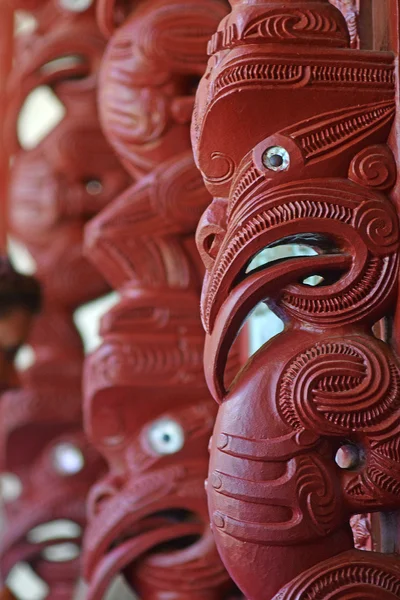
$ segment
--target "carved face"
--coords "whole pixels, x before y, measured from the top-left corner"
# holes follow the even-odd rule
[[[178,588],[186,588],[196,595],[203,589],[210,589],[217,593],[227,582],[227,576],[219,562],[209,528],[207,511],[204,501],[204,475],[208,463],[207,442],[211,432],[215,413],[211,401],[199,398],[180,397],[179,390],[165,390],[165,397],[157,403],[151,391],[121,389],[114,401],[98,398],[91,420],[92,439],[109,462],[109,474],[92,489],[89,501],[89,512],[91,523],[86,536],[86,574],[91,584],[89,598],[100,598],[121,570],[128,584],[143,597],[156,598],[167,590],[172,593]],[[206,566],[206,574],[200,576],[199,570]],[[140,411],[137,404],[142,397]],[[186,562],[190,553],[190,563]]]
[[[335,51],[343,41],[343,20],[327,2],[283,9],[275,2],[250,4],[238,1],[211,43],[214,54],[198,94],[192,135],[197,161],[209,190],[216,198],[198,225],[197,244],[207,271],[202,294],[202,319],[207,332],[205,370],[210,390],[221,405],[213,436],[208,492],[213,531],[222,559],[235,580],[248,599],[304,597],[278,592],[290,580],[319,563],[354,547],[348,522],[352,514],[399,505],[400,473],[396,456],[400,441],[397,415],[400,398],[398,387],[399,365],[389,346],[373,338],[372,328],[394,302],[398,273],[399,228],[396,210],[385,194],[397,179],[394,159],[386,144],[394,114],[392,69],[389,56]],[[227,391],[224,377],[227,359],[234,340],[247,316],[263,301],[286,323],[284,332],[267,343],[250,360]],[[262,251],[268,257],[276,248],[296,244],[309,249],[300,256],[265,261],[260,268],[254,261]],[[324,47],[319,26],[309,20],[315,8],[332,34]],[[318,277],[318,284],[310,283],[310,277]]]
[[[47,139],[35,149],[19,153],[13,166],[11,182],[10,218],[13,231],[27,243],[44,244],[44,236],[48,235],[61,221],[76,219],[82,224],[103,208],[125,188],[129,179],[117,162],[115,157],[101,134],[97,123],[90,124],[87,120],[81,124],[78,119],[68,119],[57,127]]]
[[[19,485],[13,498],[6,498],[5,515],[7,524],[2,543],[0,558],[2,577],[6,577],[17,563],[24,562],[48,585],[50,597],[63,599],[67,589],[72,595],[79,575],[79,561],[82,532],[86,520],[85,509],[85,498],[91,485],[104,467],[100,457],[88,444],[83,435],[76,429],[76,425],[53,421],[51,425],[45,423],[36,423],[32,423],[11,429],[3,440],[6,460],[2,467],[6,470],[5,480]],[[11,397],[13,401],[22,406],[18,397]]]
[[[36,262],[38,276],[44,284],[46,297],[53,302],[75,307],[106,292],[108,288],[101,276],[83,255],[83,230],[85,222],[113,199],[127,183],[127,176],[117,163],[98,128],[89,124],[64,122],[41,144],[33,150],[19,153],[14,164],[12,175],[10,210],[11,226],[16,236],[24,241]],[[82,138],[91,140],[90,144],[81,143]],[[90,160],[83,160],[82,156],[90,156]]]
[[[127,313],[127,299],[123,308],[117,306],[103,323],[104,344],[91,358],[86,371],[86,427],[91,440],[106,458],[109,466],[109,474],[92,489],[89,501],[90,523],[85,542],[86,575],[90,583],[89,598],[101,598],[114,578],[122,571],[131,587],[143,597],[161,598],[163,593],[178,594],[177,590],[187,590],[196,597],[206,593],[217,596],[228,584],[228,577],[217,557],[209,526],[204,494],[204,481],[208,460],[207,447],[215,416],[215,409],[201,379],[201,356],[203,337],[192,306],[197,299],[190,293],[182,304],[182,296],[167,291],[162,299],[137,298]],[[118,341],[114,333],[121,325],[136,333]],[[148,368],[152,370],[153,386],[149,385]],[[165,309],[170,293],[170,311]]]
[[[104,1],[100,9],[100,22],[104,21],[104,30],[113,34],[104,56],[100,77],[100,117],[108,139],[133,177],[139,178],[156,168],[159,163],[190,150],[189,127],[193,106],[193,95],[198,80],[204,71],[207,42],[225,13],[225,7],[214,0],[183,2],[179,0],[156,0],[150,4],[143,2],[133,10],[131,16],[114,32],[114,23],[110,22],[110,16],[115,14]]]
[[[204,80],[199,89],[192,131],[195,154],[208,190],[217,197],[201,219],[197,234],[198,247],[207,271],[202,295],[202,314],[204,326],[210,335],[215,330],[231,338],[224,346],[230,345],[242,321],[257,303],[269,298],[271,305],[279,305],[279,314],[329,327],[362,319],[377,320],[394,287],[394,274],[397,262],[394,250],[398,241],[397,215],[380,191],[391,187],[396,179],[394,158],[385,144],[394,115],[392,67],[386,56],[380,56],[379,68],[371,55],[349,54],[349,72],[357,83],[349,94],[335,95],[329,91],[337,79],[323,76],[326,61],[340,64],[337,50],[290,54],[290,60],[276,57],[262,40],[274,33],[261,27],[250,37],[249,22],[274,23],[280,11],[273,2],[270,8],[236,4],[231,15],[223,22],[211,45],[214,51]],[[269,265],[264,271],[253,272],[252,262],[262,250],[295,243],[307,246],[317,255]],[[319,10],[328,10],[338,45],[343,24],[333,8],[321,3]],[[378,295],[373,292],[384,262],[391,273]],[[323,289],[302,284],[312,274],[323,278]],[[296,99],[290,111],[283,109],[289,88]],[[303,31],[305,37],[319,34],[311,26]],[[255,41],[259,41],[256,64],[253,55]],[[377,81],[377,87],[366,86],[369,77]],[[321,172],[329,173],[326,180],[320,181]],[[235,46],[231,49],[230,36],[235,37]],[[366,272],[376,273],[370,280]],[[369,75],[361,82],[363,72]],[[355,302],[348,299],[355,294]],[[366,283],[360,284],[360,275]]]

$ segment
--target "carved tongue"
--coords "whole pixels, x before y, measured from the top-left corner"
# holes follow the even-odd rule
[[[98,566],[93,575],[86,598],[86,600],[100,600],[103,598],[114,578],[130,564],[136,561],[140,556],[163,543],[176,540],[201,533],[201,528],[198,524],[192,523],[186,523],[184,524],[176,524],[164,527],[157,530],[145,533],[133,539],[123,543],[115,549],[108,553]]]
[[[349,258],[344,255],[318,255],[318,263],[315,256],[308,256],[286,259],[249,275],[235,287],[220,308],[215,320],[211,334],[206,336],[205,351],[207,358],[205,365],[205,375],[208,386],[215,400],[221,404],[226,394],[224,375],[229,352],[245,319],[257,304],[270,296],[276,299],[278,291],[302,277],[313,275],[317,264],[319,269],[328,268],[343,268],[348,266]]]

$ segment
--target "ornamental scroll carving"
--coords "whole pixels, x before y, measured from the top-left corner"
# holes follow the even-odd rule
[[[228,8],[219,0],[154,0],[134,3],[126,12],[109,0],[102,0],[98,6],[98,22],[108,41],[100,72],[99,101],[101,122],[107,138],[133,181],[86,228],[86,254],[120,296],[118,304],[103,318],[101,326],[102,345],[85,363],[85,426],[88,437],[108,462],[108,474],[93,487],[89,497],[89,524],[85,538],[85,575],[89,585],[88,600],[100,600],[118,573],[139,596],[148,599],[221,599],[232,593],[232,585],[216,551],[209,523],[204,486],[208,463],[208,444],[217,410],[205,383],[202,362],[204,335],[199,316],[199,299],[203,270],[195,248],[194,232],[200,216],[211,199],[194,164],[190,141],[190,127],[195,91],[207,64],[206,44]]]
[[[15,236],[26,245],[36,263],[36,275],[43,287],[43,309],[33,328],[30,343],[35,353],[35,363],[21,374],[21,388],[3,394],[0,406],[0,434],[2,470],[18,476],[22,485],[21,495],[6,506],[7,527],[2,541],[1,558],[2,575],[5,579],[16,563],[25,562],[48,585],[48,599],[71,599],[80,573],[79,549],[86,518],[86,497],[91,485],[105,468],[102,458],[87,441],[82,430],[81,390],[83,343],[73,321],[73,313],[81,305],[105,293],[109,287],[82,254],[84,224],[126,186],[128,179],[101,132],[96,112],[96,91],[97,71],[104,48],[104,42],[96,24],[93,5],[79,12],[74,5],[49,1],[24,2],[17,0],[12,8],[28,11],[34,18],[35,26],[32,32],[20,34],[16,39],[14,65],[8,87],[7,145],[13,157],[10,186],[10,226]],[[29,94],[41,86],[47,86],[64,106],[65,117],[32,148],[22,147],[17,134],[18,118]],[[37,527],[62,519],[74,522],[73,537],[37,539]],[[75,556],[61,563],[52,557],[52,548],[66,542],[76,546]]]
[[[396,309],[399,241],[398,216],[389,196],[396,179],[396,164],[387,142],[396,113],[393,55],[350,49],[350,37],[345,17],[328,1],[231,1],[231,13],[222,21],[209,46],[211,57],[197,95],[192,132],[196,162],[214,199],[201,218],[196,241],[206,269],[202,298],[202,319],[206,330],[205,367],[209,388],[220,406],[211,446],[208,497],[213,532],[220,555],[234,581],[249,600],[374,599],[400,599],[400,564],[394,556],[356,550],[350,525],[352,518],[357,547],[366,547],[361,528],[369,532],[361,514],[398,509],[400,489],[399,447],[400,365],[392,347],[374,336],[372,329],[379,320]],[[248,314],[263,301],[285,322],[284,331],[263,346],[228,386],[225,370],[232,344]],[[251,263],[262,250],[289,244],[308,245],[314,254],[273,261],[254,270]],[[309,283],[317,275],[319,283]]]

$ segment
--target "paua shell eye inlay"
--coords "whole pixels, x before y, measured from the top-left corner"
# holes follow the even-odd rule
[[[287,170],[290,164],[290,156],[287,150],[280,146],[275,146],[266,150],[263,155],[262,160],[265,167],[270,170],[277,172]]]

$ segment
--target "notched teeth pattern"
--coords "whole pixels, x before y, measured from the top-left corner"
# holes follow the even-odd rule
[[[284,223],[304,218],[322,218],[336,220],[348,224],[352,223],[353,209],[337,204],[312,200],[295,200],[279,206],[274,206],[251,217],[239,229],[231,239],[227,247],[223,252],[212,275],[210,287],[207,291],[207,299],[203,314],[204,322],[209,329],[211,309],[223,279],[229,267],[244,246],[251,240],[274,227]]]
[[[399,576],[394,574],[389,571],[385,571],[385,567],[372,564],[355,565],[349,564],[349,566],[338,567],[331,569],[326,573],[318,574],[316,580],[311,582],[302,593],[302,600],[325,600],[332,593],[337,594],[342,587],[347,589],[350,584],[358,585],[362,585],[363,589],[372,588],[369,593],[375,590],[377,599],[379,596],[379,590],[389,592],[395,598],[400,597],[400,581]]]
[[[394,104],[390,103],[383,107],[374,108],[359,114],[354,115],[347,118],[343,116],[336,121],[313,131],[308,134],[293,134],[293,137],[298,140],[307,158],[312,158],[328,151],[333,147],[338,145],[345,144],[347,140],[352,139],[355,135],[359,136],[365,131],[377,125],[384,120],[385,117],[389,117],[394,113],[395,109]]]

